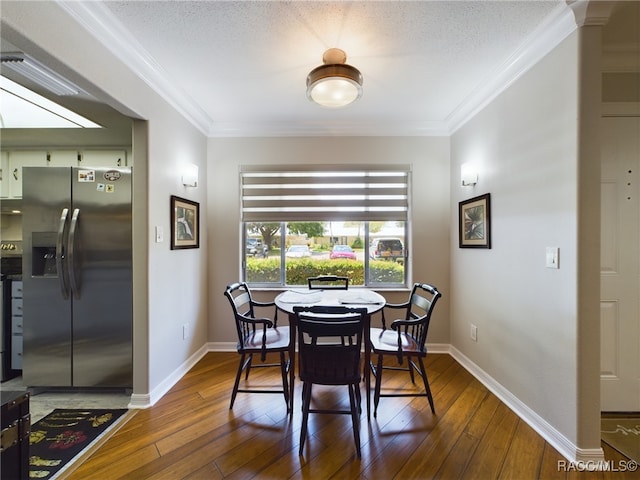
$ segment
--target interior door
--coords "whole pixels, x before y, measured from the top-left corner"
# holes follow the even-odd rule
[[[604,117],[602,121],[601,234],[601,411],[640,411],[640,210],[640,189],[638,185],[640,178],[640,117]]]

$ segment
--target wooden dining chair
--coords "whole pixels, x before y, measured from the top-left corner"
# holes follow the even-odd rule
[[[372,357],[377,356],[377,365],[371,362],[370,367],[376,381],[374,393],[374,417],[376,417],[378,404],[381,397],[405,396],[410,397],[423,396],[427,397],[433,414],[435,414],[434,404],[423,359],[427,356],[426,340],[431,317],[435,306],[441,294],[434,285],[415,283],[412,288],[409,298],[406,302],[398,304],[386,303],[382,311],[382,328],[370,328],[370,340]],[[415,384],[414,371],[422,378],[425,392],[389,391],[381,392],[383,370],[406,370],[410,373],[411,382]],[[393,320],[388,328],[384,310],[399,310],[404,312],[402,318]],[[397,360],[397,365],[384,365],[384,356],[394,356]]]
[[[349,277],[330,275],[319,275],[321,276],[309,277],[308,280],[308,287],[310,290],[317,289],[322,289],[326,290],[330,289],[337,290],[347,290],[349,286]]]
[[[309,414],[346,414],[351,416],[354,439],[357,456],[361,457],[359,430],[360,428],[361,396],[359,384],[361,379],[361,348],[368,309],[342,306],[294,306],[298,336],[298,363],[299,377],[303,384],[302,395],[303,415],[300,438],[299,454],[302,455],[307,434]],[[320,400],[311,398],[313,385],[348,386],[350,409],[338,406],[331,408],[320,405]]]
[[[283,394],[288,410],[290,390],[287,376],[290,365],[290,359],[285,355],[289,352],[290,344],[290,333],[289,326],[277,326],[277,309],[274,302],[260,302],[253,299],[248,285],[244,282],[229,284],[224,293],[228,299],[232,309],[238,337],[237,350],[240,355],[240,359],[231,397],[230,410],[233,406],[238,392],[253,393],[268,393]],[[241,373],[245,372],[245,383],[248,379],[251,367],[280,367],[282,379],[282,390],[277,390],[265,388],[244,386],[240,389]],[[265,317],[256,317],[256,308],[274,307],[274,314],[273,319]],[[276,353],[279,357],[279,363],[266,363],[268,354]],[[253,364],[254,355],[258,355],[261,363]]]

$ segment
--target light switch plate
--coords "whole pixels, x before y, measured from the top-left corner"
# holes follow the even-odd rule
[[[553,269],[559,269],[559,247],[546,247],[546,267]]]
[[[155,229],[155,239],[156,243],[160,243],[163,242],[164,238],[164,234],[163,229],[161,226],[156,226]]]

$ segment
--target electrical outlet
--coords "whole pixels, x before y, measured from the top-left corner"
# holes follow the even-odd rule
[[[471,339],[475,342],[477,342],[477,326],[471,324],[470,329],[470,335]]]
[[[183,340],[186,340],[188,337],[189,324],[187,322],[185,325],[184,323],[182,328],[183,334]]]

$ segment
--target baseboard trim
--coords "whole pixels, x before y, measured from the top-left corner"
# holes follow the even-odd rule
[[[153,391],[148,394],[132,394],[129,408],[134,409],[143,409],[151,407],[159,400],[200,360],[208,353],[208,346],[206,343],[196,351],[161,383]]]
[[[454,346],[449,346],[449,354],[504,403],[569,461],[586,465],[596,465],[604,462],[604,452],[602,448],[590,449],[581,449],[565,436],[546,421],[472,361]]]

